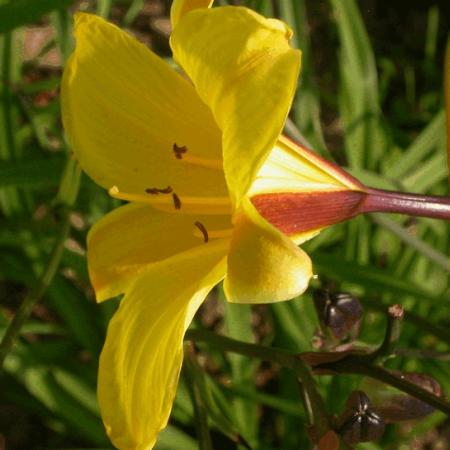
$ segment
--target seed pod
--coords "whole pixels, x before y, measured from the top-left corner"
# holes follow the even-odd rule
[[[337,431],[348,444],[355,444],[361,442],[367,442],[375,440],[379,438],[383,435],[385,427],[384,421],[379,414],[373,411],[371,403],[369,399],[365,393],[361,391],[353,391],[346,404],[346,408],[337,421]]]
[[[314,302],[317,313],[322,326],[329,329],[336,339],[341,340],[349,334],[357,334],[363,310],[362,306],[358,299],[352,295],[344,292],[330,293],[326,290],[316,290],[314,293]]]

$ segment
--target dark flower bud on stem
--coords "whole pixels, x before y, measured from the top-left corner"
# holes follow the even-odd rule
[[[336,339],[340,340],[352,333],[354,338],[358,333],[363,310],[362,306],[358,299],[352,295],[344,292],[332,293],[326,290],[316,290],[313,295],[314,303],[322,328],[329,330]]]
[[[343,440],[349,444],[355,444],[361,442],[367,442],[379,439],[383,435],[385,427],[385,423],[381,416],[373,410],[372,405],[366,394],[362,391],[353,391],[346,403],[346,408],[337,421],[337,430]]]

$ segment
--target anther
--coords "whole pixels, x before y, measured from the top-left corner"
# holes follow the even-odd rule
[[[172,195],[174,205],[175,209],[179,210],[181,207],[181,201],[177,194],[173,192]]]
[[[209,240],[208,232],[204,225],[201,222],[197,221],[194,224],[201,232],[203,235],[204,241],[206,244]]]
[[[145,191],[146,193],[151,194],[168,194],[172,192],[173,190],[171,186],[167,186],[166,188],[146,188]]]
[[[173,150],[177,159],[182,159],[182,155],[187,152],[188,148],[185,146],[178,146],[175,142],[173,145]]]

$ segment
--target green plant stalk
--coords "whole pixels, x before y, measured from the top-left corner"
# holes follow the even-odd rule
[[[334,363],[320,366],[322,368],[330,368],[334,373],[349,374],[355,374],[364,375],[377,380],[394,387],[428,404],[450,416],[450,404],[443,399],[432,394],[428,391],[402,378],[379,366],[367,364],[365,361],[358,361],[358,356],[350,356]]]
[[[401,324],[404,314],[403,308],[399,305],[394,305],[388,308],[386,316],[387,316],[387,325],[384,339],[380,347],[373,352],[367,355],[367,360],[371,362],[382,361],[393,355],[399,339],[400,338]]]
[[[217,349],[227,352],[233,352],[271,362],[293,370],[299,377],[306,376],[303,381],[310,391],[316,390],[314,380],[310,372],[304,370],[305,363],[301,360],[302,354],[294,354],[285,350],[272,348],[259,345],[240,342],[205,330],[188,330],[185,339],[197,342],[206,342]],[[450,416],[450,404],[443,399],[434,395],[414,384],[391,373],[381,367],[369,364],[365,356],[350,355],[340,360],[320,365],[321,371],[325,369],[329,373],[356,374],[365,375],[383,382],[427,403]],[[320,424],[325,423],[329,420],[323,404],[320,400],[317,404],[313,404],[316,413],[322,416]],[[311,400],[318,400],[314,395]]]
[[[408,311],[404,311],[404,319],[409,323],[407,324],[412,324],[420,329],[422,332],[425,331],[443,341],[444,342],[450,342],[450,331],[443,327],[438,325],[433,324],[426,319],[412,312]],[[384,312],[387,306],[378,300],[380,299],[372,299],[364,298],[363,303],[368,307],[375,310]]]
[[[306,410],[312,421],[311,425],[314,427],[316,435],[321,437],[332,427],[322,398],[317,390],[316,383],[308,366],[302,359],[291,353],[283,350],[271,348],[255,344],[246,343],[222,336],[206,330],[188,330],[185,339],[197,342],[206,342],[223,351],[236,353],[247,356],[275,363],[293,370],[300,379],[302,384],[302,388],[307,401],[305,405]]]
[[[43,273],[39,279],[34,289],[26,296],[12,320],[8,326],[0,343],[0,368],[3,367],[4,362],[24,324],[29,317],[34,307],[42,298],[45,292],[50,285],[58,269],[64,249],[64,245],[70,230],[70,209],[66,206],[62,213],[62,221],[59,235],[51,253],[49,261]]]

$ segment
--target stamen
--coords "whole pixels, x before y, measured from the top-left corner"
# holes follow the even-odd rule
[[[176,193],[172,193],[172,196],[175,209],[179,210],[181,207],[181,201],[177,194]]]
[[[146,193],[151,194],[168,194],[172,192],[173,190],[171,186],[167,186],[166,188],[161,188],[163,189],[157,188],[146,188],[145,191]]]
[[[223,170],[223,164],[222,160],[208,159],[190,155],[186,155],[182,157],[182,162],[202,167],[215,170]]]
[[[179,196],[175,194],[179,201],[183,206],[183,213],[190,214],[215,214],[228,215],[232,213],[232,207],[229,197],[212,197],[190,196]],[[149,204],[163,211],[169,212],[173,211],[175,201],[173,196],[163,195],[149,195],[145,193],[140,194],[136,193],[128,193],[120,191],[116,185],[109,189],[109,195],[114,198],[130,202],[142,203]]]
[[[209,239],[208,232],[204,225],[201,222],[197,221],[194,224],[201,232],[203,236],[205,244],[206,243],[207,243]]]
[[[188,150],[187,146],[178,146],[175,142],[173,145],[173,150],[176,158],[186,163],[215,170],[223,170],[223,164],[222,160],[208,159],[191,155],[186,154]]]
[[[227,238],[231,237],[232,233],[232,228],[227,228],[229,229],[210,230],[208,232],[208,240],[213,239]],[[194,233],[193,231],[194,236],[200,238],[204,238],[204,234],[197,229],[194,229]]]
[[[185,146],[178,146],[175,142],[173,145],[173,150],[177,159],[182,159],[183,157],[182,155],[188,151],[188,148]]]

